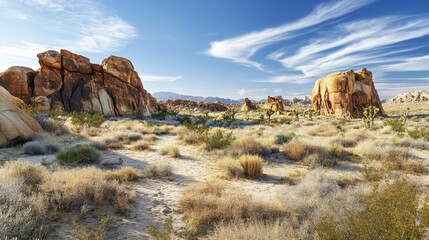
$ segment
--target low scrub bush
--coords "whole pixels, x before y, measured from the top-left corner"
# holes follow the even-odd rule
[[[429,203],[426,199],[421,205],[421,193],[417,186],[403,179],[399,179],[390,183],[380,184],[375,184],[369,194],[363,196],[360,206],[351,206],[345,203],[344,198],[338,198],[332,205],[330,211],[321,216],[315,223],[318,234],[321,239],[424,239],[429,225]]]
[[[172,168],[170,165],[166,164],[162,164],[158,163],[159,164],[150,164],[146,166],[143,173],[144,177],[150,178],[163,177],[168,177],[172,175]]]
[[[309,129],[307,133],[311,136],[329,137],[337,135],[339,132],[340,131],[336,128],[331,127],[333,126],[323,125],[318,125],[320,126],[316,126]]]
[[[405,121],[404,123],[403,119],[397,118],[390,118],[392,119],[387,119],[383,121],[384,126],[390,126],[393,131],[398,132],[403,132],[405,129]]]
[[[297,162],[302,161],[308,156],[315,154],[319,155],[317,156],[322,156],[327,155],[326,150],[319,146],[313,145],[311,144],[295,138],[283,146],[281,151],[285,154],[286,157],[292,160]]]
[[[108,139],[104,139],[101,144],[102,144],[104,149],[119,149],[123,147],[123,143],[119,140],[115,138],[110,138]]]
[[[221,159],[216,162],[217,167],[221,169],[226,173],[226,177],[229,178],[236,178],[238,179],[242,177],[244,173],[242,168],[238,159],[228,157]]]
[[[416,127],[412,130],[408,130],[407,132],[410,137],[414,139],[423,139],[427,141],[429,141],[429,127]]]
[[[122,134],[115,137],[115,139],[119,142],[121,142],[123,144],[130,144],[130,143],[138,141],[142,139],[143,138],[142,135],[138,134]]]
[[[101,240],[105,239],[107,232],[107,227],[110,222],[111,222],[112,218],[111,216],[103,218],[99,221],[98,225],[91,229],[89,229],[88,225],[82,225],[77,222],[78,221],[73,221],[72,224],[75,231],[74,235],[75,239],[82,240]]]
[[[205,144],[205,148],[208,150],[221,149],[228,147],[234,140],[235,138],[232,131],[229,132],[219,129],[216,130],[208,132],[207,133],[203,140]]]
[[[177,158],[181,157],[180,151],[178,147],[173,145],[169,145],[169,146],[162,147],[159,151],[160,154],[162,155],[166,155],[173,158]]]
[[[170,215],[165,222],[163,227],[161,229],[154,227],[150,227],[146,229],[146,232],[150,234],[155,240],[168,240],[173,239],[174,234],[173,223],[173,217],[174,216]]]
[[[283,133],[280,133],[275,136],[274,144],[281,145],[286,143],[293,139],[295,137],[295,133],[291,132],[287,132]]]
[[[239,158],[239,160],[240,164],[246,177],[252,179],[256,179],[260,178],[263,174],[263,170],[264,162],[262,158],[258,156],[252,155],[244,155]]]
[[[59,164],[69,166],[74,166],[82,164],[86,165],[87,164],[97,164],[100,162],[101,158],[101,152],[92,146],[91,146],[86,145],[82,146],[66,149],[59,152],[56,157]]]
[[[193,144],[195,145],[203,143],[208,131],[210,129],[202,125],[198,125],[187,122],[184,122],[182,127],[177,131],[177,134],[179,138],[183,143],[188,144]]]
[[[133,167],[123,167],[123,168],[116,170],[106,172],[106,178],[109,180],[115,180],[121,183],[133,181],[137,181],[143,177],[143,174],[137,169]]]
[[[144,140],[140,141],[139,141],[133,144],[130,148],[131,150],[136,151],[141,151],[150,149],[150,148],[152,144]]]
[[[48,152],[46,147],[41,143],[37,141],[32,141],[25,143],[23,146],[24,153],[30,155],[44,155]]]
[[[232,156],[237,157],[243,155],[263,155],[264,151],[264,149],[263,145],[254,139],[249,137],[245,137],[247,138],[242,138],[235,141],[232,144],[229,148],[229,152]]]

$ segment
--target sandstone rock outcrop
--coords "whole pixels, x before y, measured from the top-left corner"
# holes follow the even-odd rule
[[[240,110],[243,111],[248,111],[257,109],[257,106],[251,102],[248,98],[245,98],[241,106]]]
[[[387,103],[393,104],[410,103],[429,103],[429,91],[424,91],[416,90],[418,91],[408,92],[402,93],[388,100]]]
[[[155,99],[144,89],[141,81],[131,62],[127,59],[115,56],[111,56],[103,60],[101,65],[91,63],[88,58],[63,49],[59,52],[51,50],[38,54],[40,69],[36,71],[23,67],[13,67],[0,74],[0,85],[6,88],[13,95],[22,99],[26,102],[42,106],[46,109],[60,109],[70,112],[94,112],[106,115],[123,115],[146,114],[157,111],[158,107]]]
[[[178,99],[176,100],[168,100],[164,102],[165,106],[167,107],[167,109],[180,111],[181,110],[196,110],[221,111],[225,111],[229,108],[223,104],[219,102],[212,103],[199,101],[199,102],[188,100],[182,100]]]
[[[263,108],[267,110],[272,110],[275,112],[280,111],[284,111],[283,100],[284,99],[280,96],[276,96],[274,97],[268,96]]]
[[[374,106],[380,109],[377,115],[384,115],[384,111],[372,78],[372,73],[365,68],[355,72],[352,70],[340,73],[340,72],[329,74],[328,76],[318,79],[315,84],[312,93],[312,108],[313,112],[323,115],[347,116],[354,117],[362,117],[364,107]]]
[[[39,123],[25,112],[19,108],[16,104],[23,104],[23,101],[13,96],[4,88],[0,86],[0,147],[28,140],[34,137],[38,133],[43,131]]]

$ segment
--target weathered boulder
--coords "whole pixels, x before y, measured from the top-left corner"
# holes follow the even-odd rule
[[[257,109],[257,106],[251,102],[248,98],[245,98],[241,106],[240,110],[243,111],[248,111]]]
[[[158,110],[157,101],[144,89],[140,78],[129,60],[121,57],[111,56],[103,60],[101,65],[91,63],[88,58],[63,49],[59,52],[51,50],[38,54],[40,68],[38,72],[20,67],[14,67],[0,75],[0,85],[4,87],[14,95],[32,104],[42,106],[46,109],[59,109],[67,111],[86,112],[95,112],[107,115],[123,115],[148,114]]]
[[[271,110],[275,112],[280,111],[284,111],[283,100],[284,99],[280,96],[276,96],[274,97],[268,96],[263,108],[267,110]]]
[[[384,111],[373,81],[371,72],[364,68],[356,72],[352,70],[340,73],[340,72],[330,74],[327,76],[317,80],[314,86],[312,94],[312,108],[313,112],[323,115],[347,116],[354,117],[361,117],[363,114],[363,109],[369,106],[374,106],[380,109],[378,115],[384,115]]]
[[[32,96],[32,90],[34,83],[34,78],[37,72],[30,68],[18,66],[14,66],[9,68],[0,74],[0,86],[4,86],[9,92],[11,94],[23,100],[24,102],[29,103]]]
[[[23,101],[13,96],[4,88],[0,86],[0,147],[3,147],[12,144],[28,140],[32,138],[38,133],[43,131],[41,127],[37,121],[31,117],[25,112],[19,108],[16,104],[20,105],[23,104]]]

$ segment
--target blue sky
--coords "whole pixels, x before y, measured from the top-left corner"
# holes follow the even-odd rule
[[[315,80],[331,72],[366,67],[373,72],[376,87],[382,98],[388,98],[405,91],[419,90],[429,90],[429,1],[423,0],[299,0],[182,0],[108,0],[104,1],[88,0],[0,0],[0,72],[13,65],[23,65],[38,69],[37,53],[50,49],[58,50],[64,48],[86,56],[96,63],[110,55],[124,56],[132,61],[142,80],[145,88],[150,92],[167,91],[194,95],[227,97],[235,99],[246,97],[261,99],[269,95],[281,95],[286,98],[299,97],[310,94]]]

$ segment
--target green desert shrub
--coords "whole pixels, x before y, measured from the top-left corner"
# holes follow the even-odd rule
[[[403,179],[399,179],[383,184],[374,184],[373,188],[369,194],[363,196],[360,206],[351,206],[346,203],[343,198],[338,198],[332,203],[331,210],[324,214],[315,223],[318,234],[321,239],[408,239],[424,239],[429,225],[429,203],[427,199],[421,202],[422,196],[420,191],[417,186]]]
[[[383,121],[384,126],[389,126],[396,132],[403,132],[405,129],[405,124],[403,120],[399,118],[390,118],[392,119],[387,119]]]
[[[293,139],[295,137],[295,133],[291,132],[287,132],[283,133],[280,133],[275,136],[275,141],[274,139],[275,144],[281,145],[286,143]]]
[[[188,144],[199,144],[203,143],[208,131],[210,129],[202,125],[193,124],[188,122],[184,122],[183,126],[177,131],[177,134],[179,138],[183,143]]]
[[[101,152],[92,146],[91,146],[86,145],[82,146],[66,149],[59,152],[56,157],[59,164],[69,166],[74,166],[82,164],[86,165],[87,164],[97,164],[100,162],[101,158]]]
[[[410,137],[414,139],[419,139],[421,138],[427,140],[425,141],[429,141],[429,127],[416,127],[412,130],[408,130],[407,132]]]
[[[222,149],[227,147],[233,142],[235,138],[232,131],[228,132],[220,129],[216,129],[216,130],[208,132],[204,138],[205,147],[207,150]]]

